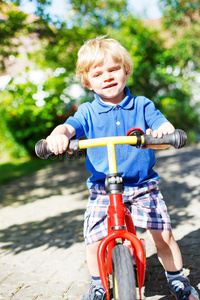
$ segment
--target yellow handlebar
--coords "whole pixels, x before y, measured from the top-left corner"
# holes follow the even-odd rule
[[[107,146],[108,157],[109,167],[110,173],[117,173],[115,148],[115,145],[120,144],[128,144],[133,145],[140,148],[140,145],[172,145],[178,149],[184,147],[186,143],[187,139],[187,135],[184,131],[180,129],[176,129],[173,133],[161,136],[163,138],[156,138],[151,135],[141,135],[119,136],[107,137],[91,139],[83,140],[73,140],[75,139],[70,140],[67,151],[75,151],[79,149],[83,149],[91,147]],[[42,159],[47,159],[52,153],[48,146],[46,140],[39,140],[35,146],[35,151],[38,157]]]
[[[99,138],[84,140],[79,140],[79,149],[83,149],[91,147],[103,146],[107,146],[108,159],[109,165],[109,171],[112,175],[112,173],[117,173],[116,155],[115,152],[115,145],[124,144],[131,144],[135,145],[137,142],[137,137],[135,136],[115,136],[113,137],[109,137]],[[141,142],[143,145],[144,141],[144,136],[141,136]]]

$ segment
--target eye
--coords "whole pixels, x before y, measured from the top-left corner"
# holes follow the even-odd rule
[[[111,67],[110,72],[114,72],[120,69],[120,66],[116,66],[112,68]]]
[[[100,73],[96,73],[92,76],[95,78],[100,76]]]

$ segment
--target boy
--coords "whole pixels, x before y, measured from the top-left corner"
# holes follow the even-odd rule
[[[97,38],[84,44],[79,51],[76,69],[82,85],[95,92],[93,103],[85,103],[80,106],[77,112],[62,125],[57,126],[46,139],[52,152],[60,154],[67,149],[69,139],[75,136],[79,138],[85,134],[87,138],[93,138],[110,136],[125,135],[128,130],[133,127],[141,128],[145,132],[159,138],[174,131],[173,125],[158,111],[150,100],[144,97],[133,97],[126,86],[126,82],[133,69],[131,60],[128,52],[120,43],[112,39]],[[157,249],[158,258],[164,267],[170,290],[177,299],[199,299],[198,294],[183,274],[181,254],[179,248],[172,235],[169,215],[158,186],[158,175],[153,169],[155,158],[152,148],[166,148],[166,146],[148,147],[144,150],[126,145],[116,147],[118,171],[123,177],[125,188],[123,196],[123,201],[128,203],[131,210],[135,225],[145,228]],[[104,188],[104,183],[108,170],[107,156],[105,147],[91,148],[87,149],[86,167],[93,174],[87,181],[90,194],[85,215],[84,228],[84,234],[86,245],[86,254],[88,266],[92,279],[88,292],[83,296],[81,300],[98,299],[103,299],[105,294],[100,280],[97,259],[97,249],[100,241],[107,233],[107,224],[106,213],[109,201]]]

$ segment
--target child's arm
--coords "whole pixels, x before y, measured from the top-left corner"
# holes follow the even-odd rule
[[[148,135],[152,134],[154,138],[155,137],[162,138],[162,136],[168,134],[173,133],[175,129],[173,125],[169,122],[165,122],[156,130],[152,131],[152,129],[147,129],[146,134]],[[170,145],[151,145],[143,147],[144,149],[148,148],[157,149],[165,149],[169,147]]]
[[[58,125],[51,133],[47,138],[46,140],[51,151],[55,154],[62,154],[64,150],[65,151],[66,151],[68,146],[69,140],[70,139],[75,135],[76,135],[75,129],[70,125],[68,124],[61,124],[63,125]]]

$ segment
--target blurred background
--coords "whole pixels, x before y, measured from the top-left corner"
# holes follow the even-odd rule
[[[75,69],[78,50],[86,40],[103,35],[117,39],[129,52],[132,58],[134,69],[133,75],[129,78],[128,86],[134,96],[143,95],[151,99],[174,126],[187,131],[189,143],[198,143],[200,139],[200,0],[157,0],[153,1],[121,0],[38,0],[26,1],[15,0],[11,1],[0,1],[0,185],[14,178],[35,170],[48,163],[35,158],[34,150],[35,144],[38,140],[47,136],[55,126],[63,122],[76,111],[77,107],[82,103],[93,99],[93,93],[82,88],[75,76]]]

